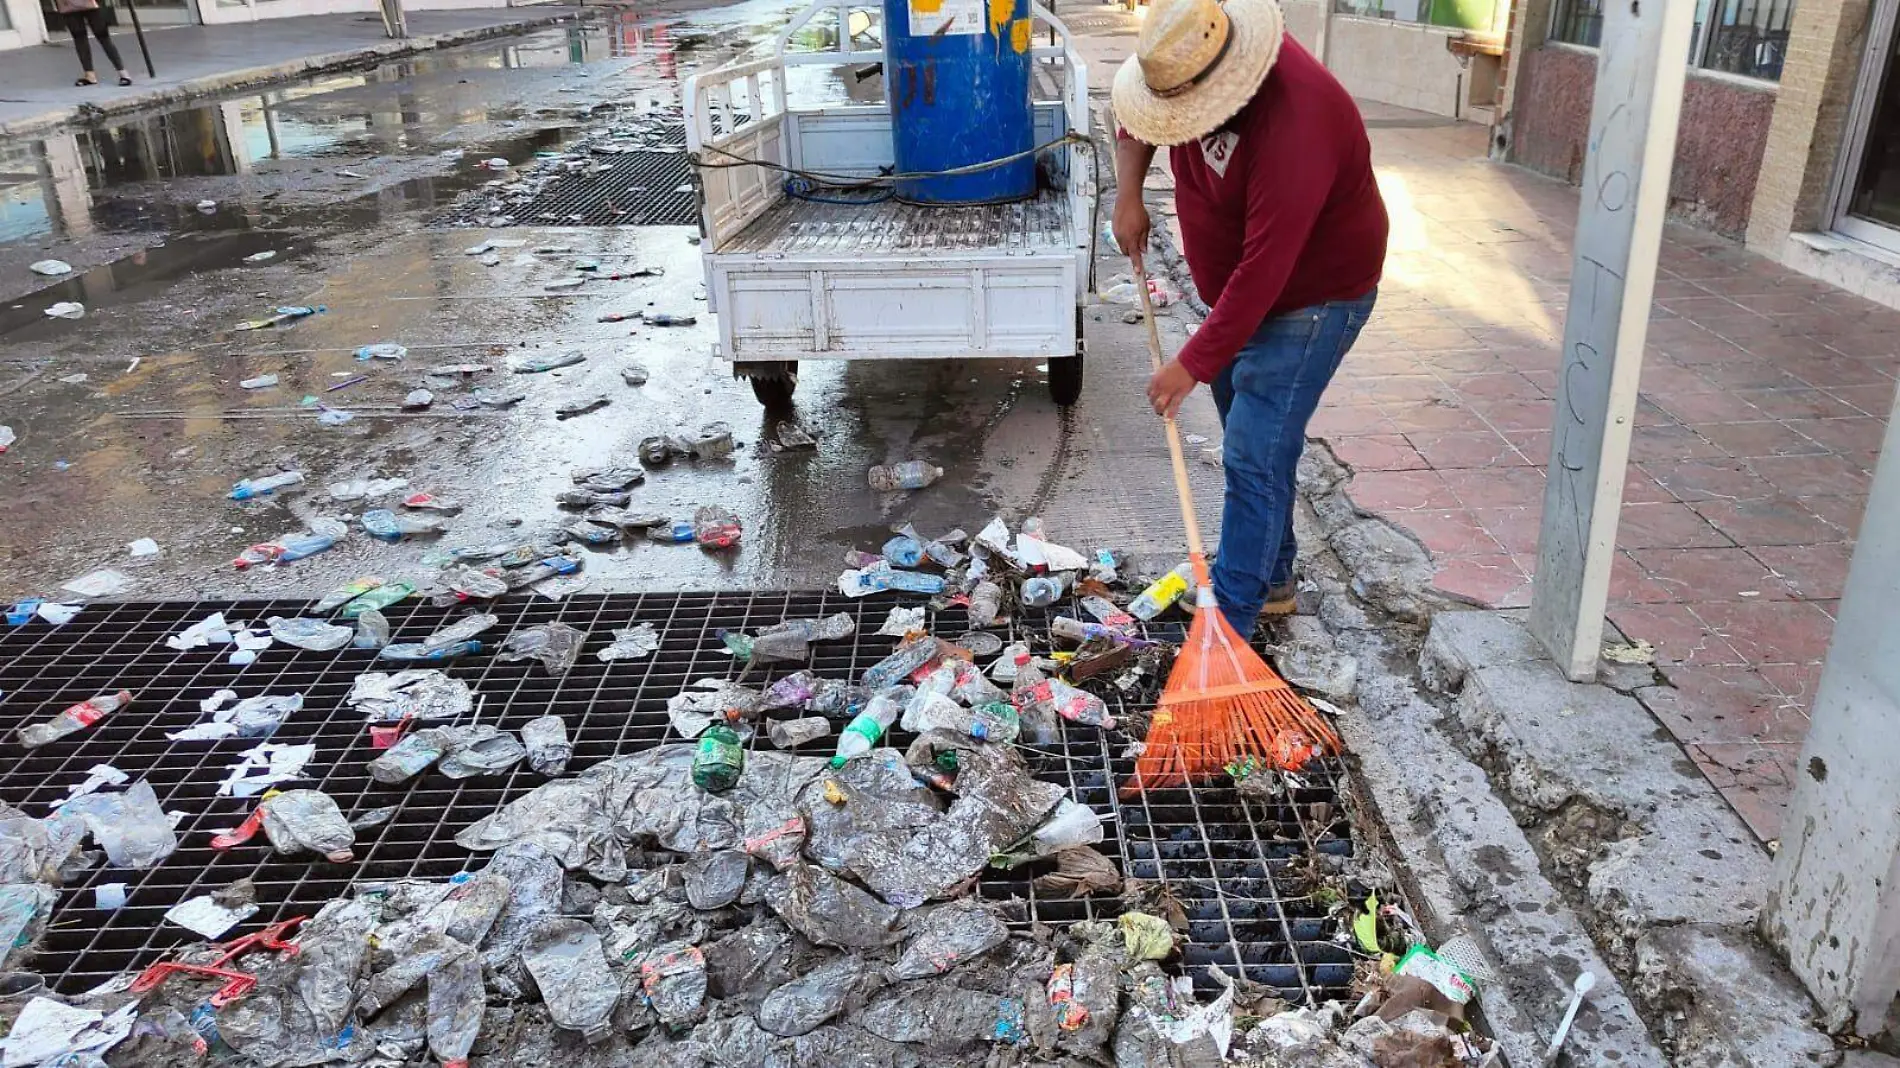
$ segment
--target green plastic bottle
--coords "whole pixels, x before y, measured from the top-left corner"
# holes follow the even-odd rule
[[[710,793],[721,793],[731,789],[738,781],[744,769],[745,754],[738,735],[724,723],[713,723],[699,736],[698,745],[692,764],[692,777],[695,784]]]

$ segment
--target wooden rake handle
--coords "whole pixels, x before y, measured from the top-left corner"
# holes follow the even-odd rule
[[[1189,481],[1183,448],[1176,420],[1169,416],[1164,421],[1175,483],[1191,561],[1198,587],[1207,588],[1212,585],[1206,564],[1204,546]],[[1144,318],[1153,369],[1158,372],[1163,368],[1164,360],[1145,268],[1138,263],[1134,265],[1135,282]]]

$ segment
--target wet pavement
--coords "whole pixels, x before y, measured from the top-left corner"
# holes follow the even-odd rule
[[[328,553],[282,568],[238,573],[229,562],[245,547],[366,506],[329,500],[323,487],[346,478],[388,476],[467,503],[438,546],[481,545],[553,534],[576,517],[553,504],[575,467],[633,462],[640,438],[727,420],[741,446],[730,462],[678,463],[652,473],[631,508],[687,518],[699,504],[725,504],[747,525],[736,554],[636,543],[586,556],[592,591],[824,586],[837,576],[843,551],[882,542],[890,525],[914,518],[927,533],[978,523],[992,512],[1045,515],[1053,537],[1169,554],[1179,545],[1161,440],[1139,410],[1146,358],[1119,308],[1092,309],[1090,379],[1082,405],[1064,414],[1048,400],[1044,369],[1028,362],[876,361],[804,367],[792,416],[821,438],[816,451],[776,453],[762,444],[776,421],[714,355],[694,226],[473,229],[446,225],[457,196],[497,177],[477,163],[494,155],[518,164],[616,124],[659,130],[677,106],[680,78],[770,36],[789,6],[752,2],[669,21],[614,21],[493,42],[98,129],[33,149],[82,161],[65,191],[36,183],[49,207],[42,228],[0,245],[1,419],[20,439],[0,460],[0,496],[12,505],[0,560],[0,595],[49,592],[63,580],[108,565],[134,576],[138,598],[239,594],[304,595],[365,572],[425,579],[428,541],[390,545],[356,534]],[[865,468],[917,457],[949,470],[939,485],[911,496],[872,493]],[[245,506],[225,499],[236,480],[282,467],[305,472],[309,486]],[[427,413],[398,409],[433,367],[467,362],[490,369],[443,389]],[[327,311],[283,330],[237,332],[235,324],[288,304],[323,305]],[[877,85],[807,68],[802,92],[876,99]],[[586,354],[585,364],[541,375],[509,375],[510,357],[571,351]],[[603,274],[658,267],[661,277],[590,280],[577,290],[548,290],[576,262],[592,260]],[[693,327],[658,328],[600,318],[646,310],[699,316]],[[510,410],[458,409],[475,388],[528,393]],[[490,236],[526,241],[490,267],[464,251]],[[51,254],[81,269],[64,282],[31,275],[23,265]],[[407,346],[405,361],[358,363],[354,350],[381,341]],[[141,566],[126,558],[127,541],[153,537],[164,552]],[[555,409],[600,393],[610,406],[564,421]],[[1205,519],[1218,520],[1217,471],[1201,471]],[[342,426],[321,426],[306,397],[355,416]],[[55,300],[85,303],[84,320],[46,318]],[[626,386],[619,371],[637,363],[651,372],[645,386]],[[246,391],[239,381],[275,373],[278,387]]]

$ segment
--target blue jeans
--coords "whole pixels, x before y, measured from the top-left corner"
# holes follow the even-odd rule
[[[1293,515],[1297,464],[1304,446],[1306,428],[1328,383],[1370,316],[1377,290],[1361,298],[1310,306],[1266,320],[1211,387],[1224,428],[1223,461],[1226,474],[1225,506],[1219,551],[1213,573],[1216,597],[1227,619],[1241,635],[1250,636],[1271,588],[1292,582],[1296,555]]]

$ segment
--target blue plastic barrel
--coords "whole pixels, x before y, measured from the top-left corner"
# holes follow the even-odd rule
[[[885,84],[892,120],[895,162],[898,173],[936,172],[1007,157],[1035,147],[1029,92],[1031,27],[1027,0],[884,0]],[[1037,184],[1036,159],[1026,155],[1007,164],[964,175],[906,180],[896,183],[895,195],[902,201],[923,204],[967,204],[1011,201],[1034,196]]]

